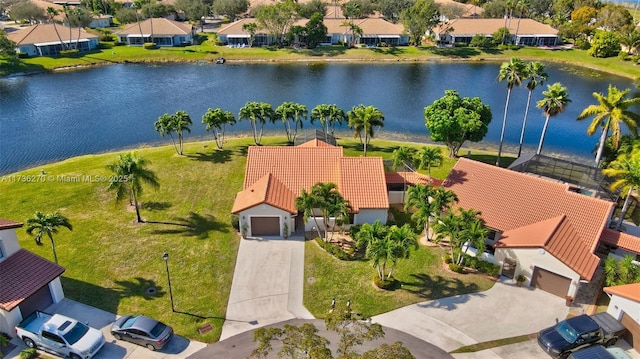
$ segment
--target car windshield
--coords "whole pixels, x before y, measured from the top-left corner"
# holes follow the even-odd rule
[[[556,327],[557,332],[568,342],[570,343],[574,343],[577,339],[579,336],[575,329],[570,326],[566,321],[564,321],[559,323]]]
[[[88,332],[89,328],[89,327],[79,322],[77,322],[75,326],[65,334],[63,335],[66,341],[71,345],[75,344],[78,341]]]
[[[156,338],[165,330],[166,326],[165,324],[158,322],[151,331],[150,334],[153,338]]]

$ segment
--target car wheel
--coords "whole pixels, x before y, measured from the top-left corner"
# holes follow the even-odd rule
[[[608,340],[607,340],[605,344],[604,345],[605,347],[609,347],[614,345],[617,341],[617,338],[612,338]]]
[[[80,356],[74,353],[71,353],[70,355],[70,359],[83,359]]]
[[[567,359],[571,353],[569,352],[565,353],[564,353],[559,356],[560,359]]]
[[[149,350],[154,351],[156,350],[155,346],[154,346],[151,344],[146,344],[146,346]]]
[[[28,338],[24,338],[23,340],[26,345],[30,348],[36,348],[36,344],[35,343],[32,339]]]
[[[113,337],[117,340],[121,340],[122,338],[120,334],[116,333],[112,333]]]

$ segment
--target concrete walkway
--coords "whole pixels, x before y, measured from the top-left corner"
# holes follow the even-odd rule
[[[463,346],[486,341],[534,333],[566,318],[569,309],[565,304],[565,300],[543,291],[531,288],[517,287],[508,280],[500,280],[492,288],[487,291],[429,301],[401,308],[372,318],[374,322],[403,331],[433,344],[448,352]]]
[[[220,340],[267,325],[296,318],[301,319],[315,319],[303,306],[304,256],[304,237],[291,237],[287,240],[277,238],[271,239],[255,238],[241,239],[227,309],[225,322],[223,326]]]

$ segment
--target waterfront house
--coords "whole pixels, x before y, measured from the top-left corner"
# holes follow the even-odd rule
[[[96,49],[98,48],[98,36],[87,32],[83,29],[71,28],[61,25],[47,24],[38,24],[36,25],[27,27],[8,33],[7,37],[16,44],[16,49],[19,54],[25,54],[29,56],[52,56],[57,55],[68,47],[84,52]]]
[[[440,25],[433,29],[433,33],[437,42],[444,44],[469,44],[474,36],[479,35],[490,38],[501,28],[507,27],[510,33],[510,37],[507,42],[517,45],[536,46],[554,46],[559,45],[563,42],[558,35],[558,31],[549,25],[538,22],[532,19],[511,19],[505,22],[505,19],[469,18],[461,18],[449,21]]]
[[[193,44],[196,33],[196,29],[190,24],[162,18],[146,19],[140,23],[133,23],[126,26],[123,30],[116,32],[119,42],[129,45],[137,46],[141,46],[145,43],[154,43],[158,46],[178,46],[186,44]]]

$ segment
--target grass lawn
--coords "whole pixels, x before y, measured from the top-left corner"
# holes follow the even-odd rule
[[[216,150],[213,142],[185,143],[185,156],[177,156],[172,146],[135,149],[135,153],[150,161],[150,167],[158,176],[161,187],[157,190],[146,188],[140,199],[142,206],[141,212],[147,223],[135,224],[135,212],[126,203],[114,204],[114,193],[106,191],[108,172],[105,166],[115,161],[117,153],[82,156],[0,177],[0,217],[22,222],[33,216],[35,211],[49,212],[58,211],[69,218],[74,228],[71,232],[63,228],[54,237],[60,264],[67,269],[61,280],[67,297],[118,314],[141,313],[154,317],[173,326],[178,334],[203,342],[213,342],[219,339],[224,318],[239,242],[238,236],[230,225],[230,210],[236,194],[242,187],[247,146],[253,142],[250,138],[230,139],[224,150]],[[493,282],[469,276],[452,276],[438,269],[440,253],[423,248],[413,253],[412,259],[400,262],[396,277],[404,282],[403,289],[393,292],[376,292],[370,285],[374,270],[368,262],[340,262],[322,252],[314,243],[307,243],[307,277],[315,277],[315,284],[306,283],[306,303],[315,315],[321,316],[332,297],[352,298],[354,309],[372,315],[427,299],[488,289]],[[16,231],[22,247],[53,261],[52,251],[47,239],[41,247],[21,228]],[[374,139],[370,154],[390,158],[392,151],[401,143]],[[171,312],[165,267],[161,255],[168,251],[173,294],[177,313]],[[362,155],[357,140],[343,139],[347,155]],[[446,159],[434,172],[434,177],[444,178],[453,165],[455,160]],[[264,137],[264,144],[285,145],[285,137]],[[47,178],[44,182],[26,183],[17,175],[35,175],[37,179]],[[199,334],[198,327],[212,323],[214,330],[203,335]],[[157,288],[157,294],[146,294],[149,287]],[[487,161],[495,161],[495,156],[485,155]],[[45,177],[40,177],[40,169],[46,172]]]

